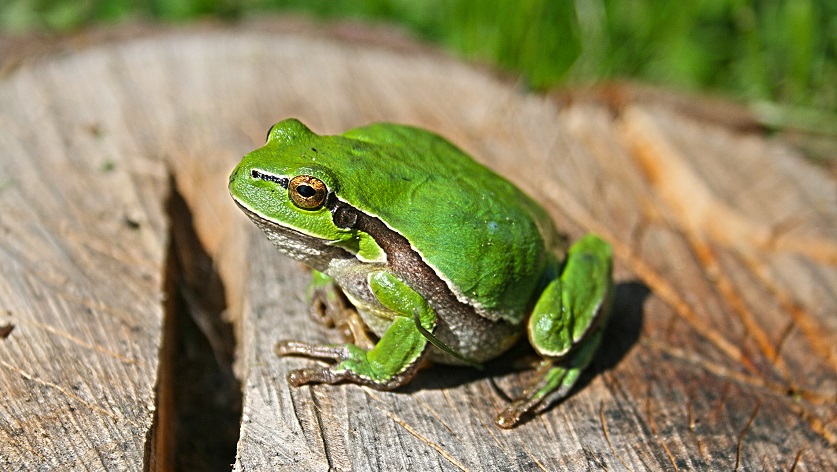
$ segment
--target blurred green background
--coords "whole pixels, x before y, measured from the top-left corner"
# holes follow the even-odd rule
[[[434,42],[465,58],[491,64],[521,77],[521,82],[538,91],[558,85],[587,84],[614,78],[627,78],[682,90],[725,95],[774,110],[793,110],[789,115],[811,128],[834,132],[837,104],[837,0],[700,0],[682,1],[660,0],[353,0],[0,0],[0,31],[6,34],[62,33],[93,24],[111,24],[139,19],[168,22],[184,22],[210,17],[233,21],[262,15],[291,12],[329,19],[356,19],[397,24],[423,39]]]

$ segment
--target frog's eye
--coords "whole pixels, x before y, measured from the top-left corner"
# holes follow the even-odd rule
[[[324,182],[312,176],[304,175],[298,175],[291,179],[288,186],[288,190],[291,201],[298,207],[307,210],[314,210],[319,208],[324,204],[327,194],[327,188]]]

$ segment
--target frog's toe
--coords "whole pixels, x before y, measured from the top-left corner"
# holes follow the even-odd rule
[[[275,346],[274,351],[279,357],[294,355],[324,359],[329,359],[337,361],[343,360],[348,357],[348,349],[343,345],[315,345],[292,340],[284,340],[278,342]]]
[[[333,384],[347,379],[343,372],[337,371],[327,367],[320,368],[314,368],[296,369],[287,374],[287,380],[289,384],[295,387],[313,383],[320,383]]]
[[[523,397],[516,400],[497,415],[495,422],[500,428],[509,429],[515,427],[525,415],[534,411],[541,403],[542,399],[535,396],[532,390],[524,392]]]
[[[495,422],[498,426],[504,429],[510,429],[516,426],[520,422],[521,418],[526,411],[511,405],[496,416]]]

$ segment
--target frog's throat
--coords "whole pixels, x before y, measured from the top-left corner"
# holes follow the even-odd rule
[[[265,233],[267,237],[279,251],[298,261],[302,262],[312,268],[322,272],[326,271],[331,261],[335,259],[348,259],[356,256],[340,246],[333,245],[331,241],[313,236],[280,224],[268,218],[234,198],[234,200],[241,210]]]

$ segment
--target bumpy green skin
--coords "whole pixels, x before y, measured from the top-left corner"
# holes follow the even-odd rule
[[[410,380],[425,354],[436,351],[416,326],[416,313],[424,329],[438,336],[457,357],[434,352],[433,359],[454,362],[458,359],[486,360],[508,348],[527,324],[530,342],[545,359],[544,376],[498,418],[500,427],[514,426],[525,412],[543,409],[567,392],[592,357],[608,314],[611,285],[611,247],[596,236],[588,235],[571,248],[565,262],[563,242],[543,209],[512,184],[479,164],[439,136],[416,128],[390,124],[377,124],[351,130],[339,136],[318,136],[297,120],[281,121],[270,130],[267,145],[247,155],[230,176],[229,192],[246,213],[262,227],[280,250],[333,278],[380,340],[369,352],[354,346],[313,346],[293,341],[280,342],[276,352],[334,359],[334,367],[297,370],[288,377],[293,384],[348,381],[392,389]],[[300,175],[315,177],[324,183],[329,196],[321,208],[301,209],[288,198],[287,180]],[[338,218],[335,205],[348,208],[367,223],[364,227],[354,219]],[[329,280],[318,276],[316,286],[323,287]]]
[[[516,323],[521,321],[548,265],[558,262],[549,253],[560,241],[550,220],[541,207],[510,183],[474,161],[457,148],[434,134],[417,128],[387,124],[376,124],[347,131],[341,136],[317,136],[295,119],[273,127],[267,146],[248,155],[239,168],[246,168],[249,162],[258,162],[266,171],[279,175],[310,174],[326,182],[342,200],[367,213],[378,217],[409,240],[412,245],[471,302],[484,308],[486,313]],[[326,211],[321,215],[299,214],[292,208],[277,206],[269,195],[251,192],[249,183],[230,189],[252,199],[255,206],[263,210],[268,217],[327,239],[343,240],[348,247],[357,243],[348,233],[335,230]],[[280,148],[281,158],[272,159]]]
[[[558,359],[568,354],[573,347],[583,341],[590,333],[597,323],[604,323],[609,309],[602,310],[603,305],[607,305],[611,286],[611,265],[612,253],[609,245],[594,235],[587,235],[575,243],[570,249],[566,263],[560,277],[553,280],[541,294],[532,312],[529,322],[529,339],[543,356]]]
[[[347,132],[343,135],[375,145],[374,159],[392,159],[392,165],[377,165],[371,170],[354,168],[351,155],[343,168],[351,179],[362,179],[375,188],[387,188],[386,192],[368,192],[358,189],[346,195],[358,208],[377,215],[407,238],[416,249],[470,301],[486,310],[514,323],[520,322],[548,264],[556,262],[548,253],[559,240],[551,221],[542,208],[509,182],[477,163],[448,142],[431,133],[419,129],[385,124],[377,124]],[[377,152],[381,144],[387,145],[384,152]]]

